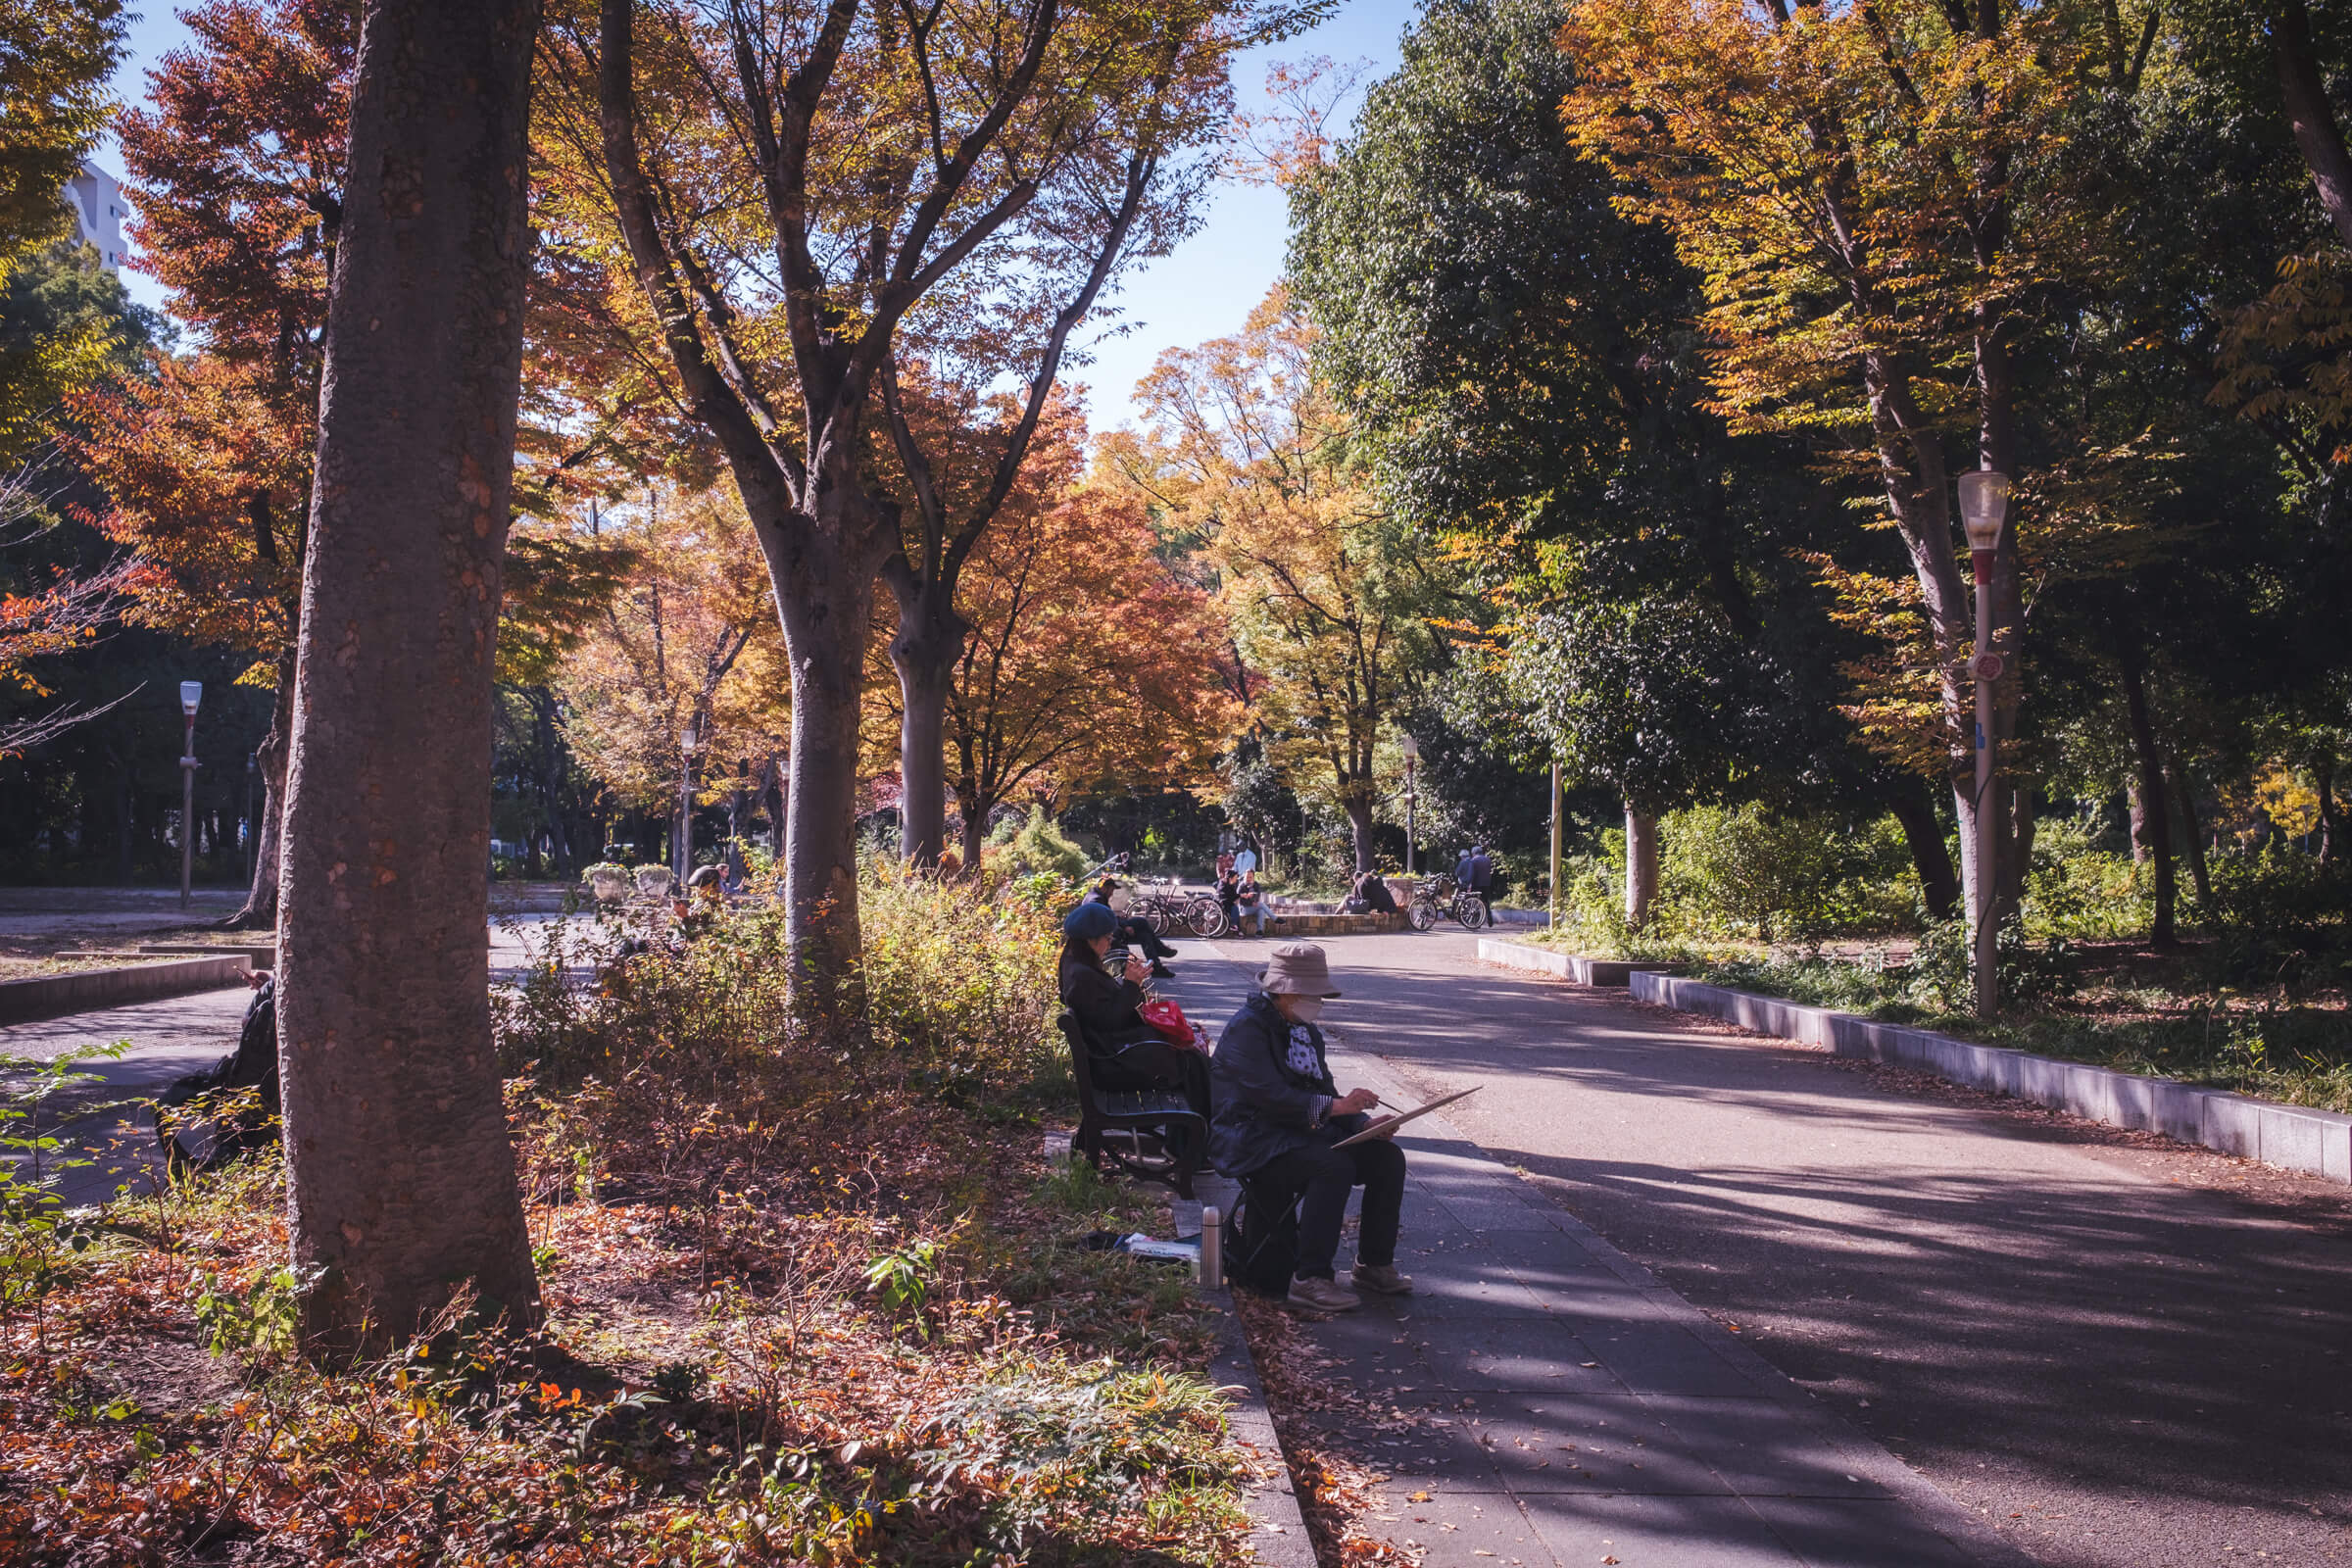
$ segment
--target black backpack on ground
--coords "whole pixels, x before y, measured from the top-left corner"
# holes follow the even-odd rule
[[[1225,1249],[1227,1273],[1234,1282],[1260,1295],[1286,1298],[1297,1265],[1298,1230],[1298,1215],[1299,1194],[1272,1191],[1245,1178],[1229,1229],[1230,1243]]]

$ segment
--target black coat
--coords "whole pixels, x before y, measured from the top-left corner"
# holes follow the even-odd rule
[[[1328,1068],[1323,1038],[1317,1025],[1287,1021],[1269,997],[1260,992],[1250,998],[1222,1030],[1210,1066],[1211,1103],[1210,1152],[1217,1171],[1239,1178],[1293,1151],[1325,1141],[1331,1132],[1351,1133],[1370,1123],[1366,1114],[1328,1115],[1338,1091]]]
[[[1143,1037],[1158,1038],[1138,1012],[1145,996],[1136,983],[1112,976],[1097,965],[1065,960],[1058,972],[1059,993],[1064,1006],[1076,1017],[1087,1040],[1106,1054]]]

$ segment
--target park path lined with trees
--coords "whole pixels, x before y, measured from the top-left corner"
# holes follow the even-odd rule
[[[1237,1554],[1196,1301],[1050,1249],[1081,1219],[1139,1223],[1135,1200],[1034,1168],[1035,1126],[1070,1104],[1051,1017],[1054,921],[1084,865],[1118,852],[1195,873],[1239,834],[1295,894],[1481,842],[1572,944],[1934,1022],[1970,1005],[1988,1036],[2352,1110],[2352,898],[2338,780],[2351,733],[2343,326],[2352,11],[2266,0],[2255,28],[2231,5],[1431,0],[1346,129],[1348,67],[1280,67],[1271,111],[1235,116],[1233,61],[1334,11],[1281,0],[206,0],[126,116],[104,95],[126,24],[119,5],[0,0],[0,674],[10,864],[26,878],[242,872],[241,925],[275,929],[285,1158],[107,1207],[104,1237],[11,1176],[1,1300],[31,1420],[0,1436],[43,1476],[0,1528],[119,1541],[159,1473],[191,1553],[235,1527],[405,1562],[385,1519],[465,1517],[485,1560],[556,1540],[560,1495],[663,1559],[721,1542],[790,1558],[1135,1547],[1173,1517]],[[2076,1152],[2001,1161],[1995,1123],[1742,1079],[1795,1060],[1604,1017],[1579,1038],[1610,1085],[1533,1059],[1528,1011],[1507,1044],[1526,1120],[1493,1122],[1613,1222],[1761,1260],[1721,1301],[1764,1321],[1870,1224],[1877,1290],[1944,1292],[1904,1244],[1982,1263],[1973,1309],[2088,1368],[2091,1396],[2004,1417],[2050,1441],[2016,1485],[2176,1522],[2197,1551],[2242,1507],[2282,1552],[2308,1544],[2277,1477],[2344,1509],[2303,1404],[2282,1450],[2247,1401],[2342,1385],[2270,1319],[2195,1366],[2131,1356],[2204,1345],[2284,1254],[2220,1205],[2172,1209]],[[1227,177],[1280,184],[1292,214],[1288,274],[1232,334],[1162,355],[1130,430],[1088,432],[1071,386],[1141,266],[1173,256]],[[92,1339],[124,1321],[201,1326],[268,1397],[180,1413],[168,1443],[75,1381]],[[493,993],[481,923],[494,870],[588,860],[647,900]],[[140,243],[172,316],[139,310],[63,213],[106,125],[120,124]],[[1458,1035],[1461,968],[1381,940],[1357,950],[1438,1075],[1489,1062]],[[2207,1396],[2129,1485],[2070,1492],[2145,1375]],[[1965,1352],[1908,1329],[1889,1401],[1952,1432],[1997,1419]],[[2129,1251],[2128,1291],[2157,1298],[2168,1252],[2214,1261],[2185,1322],[2064,1298],[2083,1246]],[[1075,1432],[1110,1399],[1125,1448],[1075,1477],[1021,1456],[1035,1408]],[[622,1251],[645,1278],[692,1269],[714,1348],[595,1271]],[[1942,1200],[1908,1212],[1829,1153],[1845,1137]],[[702,859],[758,896],[672,912],[659,895]],[[607,1313],[685,1359],[584,1362]],[[330,1487],[289,1457],[327,1431],[358,1432]],[[2015,504],[1969,520],[1977,582],[1964,579],[1953,490]],[[842,1356],[893,1369],[812,1415]],[[542,1511],[513,1536],[481,1497],[519,1488]],[[2128,1519],[2066,1550],[2156,1549]],[[1015,1415],[939,1415],[1008,1382]],[[203,1467],[259,1441],[234,1495]]]

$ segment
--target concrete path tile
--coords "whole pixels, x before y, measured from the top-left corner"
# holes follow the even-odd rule
[[[1399,1298],[1366,1294],[1366,1309],[1396,1320],[1519,1317],[1545,1318],[1553,1308],[1533,1291],[1509,1276],[1468,1275],[1418,1265],[1411,1269],[1416,1284],[1412,1295]]]
[[[1600,1317],[1573,1317],[1562,1320],[1591,1353],[1635,1392],[1646,1394],[1758,1397],[1768,1392],[1754,1378],[1720,1355],[1687,1327],[1667,1322],[1631,1322]]]
[[[1556,1494],[1519,1498],[1530,1524],[1558,1562],[1571,1565],[1616,1563],[1628,1568],[1803,1568],[1804,1563],[1741,1498],[1704,1495],[1602,1495]],[[1882,1568],[1897,1568],[1900,1558],[1885,1558]]]
[[[1434,1335],[1419,1354],[1436,1379],[1462,1392],[1581,1393],[1631,1392],[1567,1326],[1548,1320],[1459,1319],[1432,1325]]]
[[[1482,1452],[1505,1488],[1516,1494],[1586,1493],[1731,1495],[1736,1490],[1639,1399],[1622,1396],[1529,1396],[1472,1395],[1446,1407],[1455,1424],[1444,1431],[1445,1447]]]
[[[1515,1500],[1506,1494],[1443,1494],[1394,1483],[1380,1489],[1375,1520],[1428,1568],[1555,1568],[1559,1561]]]
[[[1558,1231],[1550,1216],[1532,1204],[1503,1198],[1474,1197],[1456,1192],[1443,1195],[1444,1206],[1451,1216],[1475,1230],[1487,1233],[1536,1232],[1545,1235],[1557,1235]]]

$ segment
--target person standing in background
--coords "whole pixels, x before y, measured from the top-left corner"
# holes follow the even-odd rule
[[[1466,884],[1476,895],[1491,926],[1494,918],[1491,897],[1494,876],[1494,862],[1482,845],[1474,845],[1468,859],[1468,875]]]

